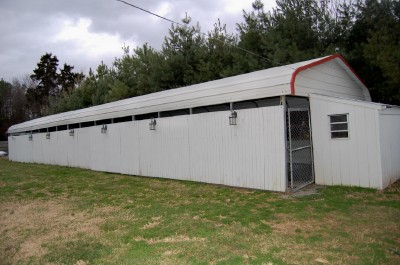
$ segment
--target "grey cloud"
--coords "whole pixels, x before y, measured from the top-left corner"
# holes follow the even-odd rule
[[[116,57],[122,55],[122,51],[118,54],[105,55],[101,58],[93,58],[77,53],[76,49],[78,44],[71,41],[56,43],[51,41],[60,29],[59,19],[68,19],[76,22],[81,18],[86,18],[92,21],[90,32],[119,35],[121,40],[120,47],[125,44],[131,46],[140,46],[147,43],[159,50],[171,24],[161,19],[156,19],[149,14],[113,0],[37,0],[33,1],[19,0],[1,0],[0,5],[0,32],[1,36],[0,47],[0,76],[9,80],[13,77],[19,77],[31,72],[35,67],[41,55],[47,52],[52,52],[58,56],[60,64],[66,62],[75,66],[76,70],[88,71],[89,67],[95,68],[101,61],[109,63]],[[192,18],[192,24],[199,22],[203,32],[209,31],[218,18],[227,25],[228,31],[235,32],[235,23],[243,21],[241,14],[223,13],[226,1],[212,0],[197,1],[193,0],[168,0],[164,1],[150,0],[126,0],[126,1],[155,12],[161,4],[167,1],[171,6],[171,11],[165,16],[179,23],[186,13]],[[250,10],[251,6],[247,4],[243,9]],[[231,0],[236,3],[242,0]]]

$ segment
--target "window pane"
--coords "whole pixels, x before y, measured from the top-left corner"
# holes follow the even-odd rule
[[[347,122],[347,115],[334,115],[330,116],[330,123],[343,122]]]
[[[331,134],[331,138],[348,138],[348,133],[347,131],[345,132],[332,132]]]
[[[344,130],[348,130],[348,124],[346,123],[340,123],[338,124],[331,124],[331,131]]]

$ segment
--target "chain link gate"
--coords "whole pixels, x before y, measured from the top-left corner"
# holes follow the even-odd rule
[[[290,178],[291,191],[294,192],[309,184],[314,182],[313,158],[312,149],[311,128],[309,110],[305,108],[288,108],[288,126],[289,148]]]

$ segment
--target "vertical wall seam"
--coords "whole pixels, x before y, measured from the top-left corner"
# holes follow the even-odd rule
[[[380,130],[381,132],[380,119],[380,112],[379,110],[375,110],[375,114],[376,132],[377,152],[378,160],[377,158],[378,166],[379,181],[380,187],[378,188],[382,189],[384,188],[384,184],[383,182],[384,180],[382,162],[382,149],[381,151],[382,146],[381,135]]]

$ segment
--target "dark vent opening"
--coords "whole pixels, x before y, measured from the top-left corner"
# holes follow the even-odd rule
[[[89,122],[85,122],[81,123],[81,128],[84,128],[94,126],[94,121],[87,121]]]
[[[152,113],[150,113],[137,115],[135,116],[135,120],[142,120],[154,118],[158,118],[158,113],[156,112]]]
[[[165,111],[160,113],[160,117],[170,117],[174,116],[189,115],[190,113],[190,109],[180,109],[176,110],[170,111]]]
[[[193,108],[192,111],[193,114],[198,114],[202,113],[211,112],[225,111],[230,110],[230,105],[229,103],[225,103],[225,104],[212,105],[199,107]]]
[[[305,97],[287,96],[286,99],[287,104],[288,108],[309,108],[309,99]]]
[[[271,98],[267,98],[251,100],[237,102],[233,103],[233,109],[236,110],[242,109],[257,108],[265,107],[276,106],[280,105],[280,97],[273,97]]]
[[[75,124],[71,124],[69,125],[69,129],[73,129],[80,128],[80,127],[79,123],[73,123]]]
[[[67,125],[61,125],[57,127],[57,131],[62,131],[67,130]]]
[[[100,120],[96,121],[96,125],[111,124],[111,122],[112,124],[111,119],[102,119],[104,120]]]
[[[133,117],[131,116],[126,116],[122,117],[114,118],[113,124],[114,123],[128,122],[133,120]]]

